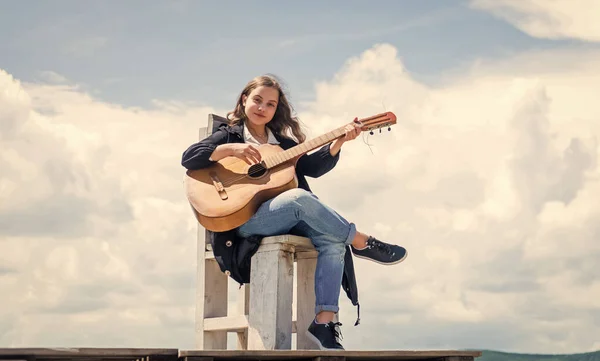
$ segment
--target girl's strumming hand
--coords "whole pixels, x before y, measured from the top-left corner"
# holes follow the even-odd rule
[[[244,143],[230,143],[228,145],[230,149],[231,155],[240,159],[244,161],[250,165],[261,162],[261,155],[257,148],[250,144]]]

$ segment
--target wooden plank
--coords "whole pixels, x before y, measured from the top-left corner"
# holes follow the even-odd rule
[[[248,350],[291,350],[292,320],[293,283],[293,257],[292,253],[285,251],[286,245],[281,244],[281,249],[265,251],[259,249],[253,257],[251,265],[252,276],[250,294],[250,307],[252,311],[249,315],[248,344]]]
[[[245,330],[237,332],[237,349],[242,350],[247,350],[248,348],[248,329],[245,329]]]
[[[225,331],[219,332],[205,332],[204,327],[205,317],[218,317],[227,315],[227,300],[228,296],[227,281],[227,276],[221,272],[211,250],[208,234],[208,232],[198,223],[197,242],[197,265],[196,288],[196,313],[195,332],[196,348],[201,350],[206,349],[227,349],[227,334]],[[208,115],[208,119],[207,128],[201,128],[199,131],[199,141],[212,133],[212,125],[213,127],[212,115]]]
[[[204,240],[200,232],[200,225],[198,225],[197,244],[197,255],[196,259],[197,263],[196,272],[196,285],[195,330],[195,347],[200,350],[204,349],[204,317],[205,281],[205,270],[206,266]]]
[[[237,314],[240,315],[248,315],[249,313],[249,302],[250,290],[250,286],[249,284],[245,284],[240,287],[238,291],[237,306]]]
[[[0,348],[0,360],[132,360],[151,360],[173,361],[177,360],[179,352],[177,349],[166,349],[106,348]]]
[[[249,312],[250,284],[245,284],[238,290],[237,305],[237,309],[236,307],[237,314],[243,316],[247,320]],[[237,349],[242,350],[248,350],[248,330],[247,325],[244,329],[237,332]]]
[[[288,360],[313,359],[329,357],[342,357],[348,360],[431,360],[464,361],[471,360],[482,355],[482,351],[464,351],[446,350],[424,351],[391,350],[381,351],[328,351],[306,350],[299,351],[285,350],[190,350],[164,349],[135,349],[113,348],[0,348],[0,359],[5,360],[116,360],[155,360],[174,361],[178,358],[193,361],[217,360],[221,359],[234,360]]]
[[[194,351],[188,351],[182,350],[179,354],[186,357],[190,360],[194,360],[193,356],[209,356],[214,357],[216,361],[220,358],[234,361],[237,360],[301,360],[314,359],[318,357],[343,357],[348,361],[385,360],[391,361],[396,360],[431,360],[442,359],[450,357],[458,357],[462,360],[469,360],[482,355],[481,351],[467,351],[445,350],[426,351],[398,350],[372,351],[331,351],[309,350],[275,350],[217,351],[212,352]]]
[[[243,330],[247,329],[249,324],[248,319],[248,315],[235,315],[233,316],[218,317],[210,318],[206,318],[204,321],[204,328],[205,332],[225,331],[228,332],[240,332]],[[292,333],[296,333],[296,321],[292,321]]]
[[[311,242],[309,238],[300,237],[292,235],[283,235],[279,236],[265,237],[261,242],[261,250],[274,249],[278,249],[276,245],[279,244],[284,244],[289,245],[294,247],[291,251],[297,249],[299,258],[300,257],[300,253],[310,255],[310,251],[315,251],[314,247]],[[214,255],[211,250],[207,250],[204,254],[204,259],[214,259]],[[204,244],[204,240],[202,240],[201,244]],[[211,244],[207,244],[208,247]],[[199,245],[201,247],[200,242]]]
[[[204,242],[204,246],[207,251],[212,251],[212,245],[209,240],[209,235],[207,230],[198,223],[198,232],[203,234],[203,237],[198,236],[198,244],[200,247],[200,241]],[[199,141],[207,137],[212,134],[213,122],[213,118],[212,114],[209,114],[206,128],[199,128]]]
[[[248,326],[248,319],[246,315],[235,315],[231,316],[209,318],[205,318],[204,323],[204,332],[215,332],[219,331],[232,332],[238,332],[246,330]]]
[[[198,259],[198,279],[204,281],[197,284],[197,297],[202,297],[202,302],[197,301],[196,316],[196,347],[201,350],[220,349],[227,349],[227,331],[222,331],[213,332],[211,331],[206,331],[204,325],[207,318],[222,317],[227,316],[227,302],[228,296],[227,277],[220,269],[215,259],[205,259],[203,257]]]
[[[311,250],[315,249],[310,239],[303,237],[292,235],[287,234],[285,235],[281,235],[262,238],[261,245],[265,245],[270,244],[279,243],[292,245],[299,249]]]
[[[318,346],[307,337],[306,333],[307,329],[315,316],[315,288],[314,276],[317,262],[318,252],[316,251],[297,252],[297,302],[296,306],[297,314],[297,328],[298,326],[296,349],[303,350],[318,349]]]
[[[197,232],[197,243],[199,248],[204,248],[205,251],[211,251],[212,253],[212,244],[211,246],[207,233],[206,235],[206,230],[200,225],[198,223]],[[192,207],[192,212],[196,212],[193,208],[190,203],[191,209]]]
[[[283,250],[290,253],[294,253],[295,251],[295,246],[293,245],[288,244],[284,243],[270,243],[272,244],[268,244],[260,245],[257,252],[263,252],[276,251]]]
[[[342,356],[321,356],[314,358],[313,361],[346,361],[346,358]]]
[[[114,356],[118,357],[131,356],[143,357],[151,355],[166,356],[176,356],[179,354],[179,350],[170,348],[166,349],[162,348],[81,348],[59,347],[53,347],[51,348],[0,348],[0,356],[26,355],[35,356],[64,356],[68,355],[89,357],[92,356]]]

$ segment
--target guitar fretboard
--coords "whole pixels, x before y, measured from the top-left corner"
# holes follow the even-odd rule
[[[345,134],[344,127],[340,127],[332,131],[300,144],[282,152],[280,152],[264,159],[267,169],[273,168],[294,158],[302,155],[331,142]]]

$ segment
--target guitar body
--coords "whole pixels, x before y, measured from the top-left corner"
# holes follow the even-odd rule
[[[235,157],[227,157],[219,161],[210,167],[197,170],[187,170],[184,182],[187,197],[194,211],[194,215],[200,224],[210,231],[221,232],[239,227],[250,219],[262,203],[289,189],[297,188],[298,184],[295,171],[296,158],[270,169],[263,169],[253,168],[245,162]],[[264,144],[257,147],[263,160],[284,150],[276,145]]]
[[[227,157],[206,168],[198,170],[188,170],[184,179],[185,191],[195,216],[199,223],[209,230],[216,232],[223,232],[239,227],[250,219],[262,203],[278,195],[287,190],[299,187],[296,175],[296,163],[301,156],[313,150],[345,135],[345,127],[340,127],[330,132],[286,150],[277,145],[264,144],[256,147],[261,155],[262,160],[259,164],[249,165],[244,161],[234,157]],[[396,123],[396,115],[391,112],[386,112],[358,120],[362,131],[370,131],[384,127],[388,128]]]

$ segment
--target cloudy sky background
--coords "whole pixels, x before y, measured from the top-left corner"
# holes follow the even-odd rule
[[[408,247],[409,259],[392,269],[356,259],[363,323],[354,328],[355,310],[343,294],[340,300],[345,348],[354,350],[468,348],[547,353],[583,352],[600,349],[600,177],[598,166],[600,121],[600,4],[594,0],[480,0],[470,1],[391,2],[330,1],[325,4],[262,2],[236,2],[146,1],[81,3],[77,1],[0,2],[0,347],[194,347],[196,225],[182,190],[181,152],[198,137],[209,113],[225,114],[244,84],[255,75],[273,71],[285,80],[300,118],[314,136],[352,120],[388,110],[397,114],[399,123],[391,131],[357,140],[344,146],[337,169],[312,183],[315,193],[367,232]]]

